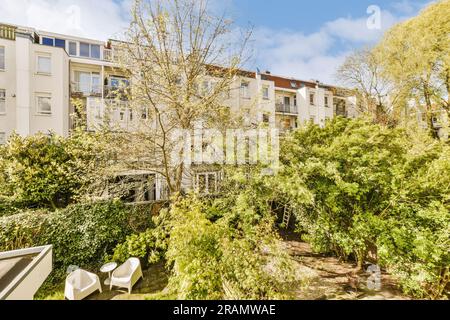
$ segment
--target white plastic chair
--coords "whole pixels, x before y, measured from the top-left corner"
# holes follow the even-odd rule
[[[81,300],[85,298],[93,293],[98,290],[102,293],[102,289],[99,277],[94,274],[81,269],[78,269],[69,274],[66,279],[65,288],[65,297],[69,300]]]
[[[130,258],[123,264],[113,271],[111,278],[110,286],[110,290],[112,290],[112,287],[115,286],[129,289],[128,290],[129,294],[131,294],[132,288],[140,278],[144,278],[143,275],[140,262],[138,258]]]

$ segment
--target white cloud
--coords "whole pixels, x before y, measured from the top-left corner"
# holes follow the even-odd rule
[[[380,29],[369,29],[367,26],[367,16],[355,19],[351,18],[339,18],[333,21],[327,22],[324,27],[325,32],[337,38],[351,42],[372,43],[379,39],[384,33],[387,30],[400,20],[400,18],[394,16],[391,12],[383,10],[380,15]]]
[[[130,0],[126,0],[122,2],[117,2],[110,0],[30,0],[2,0],[0,15],[0,21],[19,25],[28,26],[47,31],[101,40],[105,40],[122,31],[128,25],[128,16]]]
[[[316,79],[329,84],[335,83],[335,76],[337,69],[354,49],[375,44],[390,27],[416,13],[424,5],[412,4],[408,1],[403,1],[395,11],[381,10],[380,29],[368,29],[367,24],[368,15],[364,12],[360,17],[346,17],[327,22],[315,33],[307,34],[293,30],[273,30],[265,28],[258,28],[255,33],[255,50],[256,54],[253,67],[257,67],[270,71],[274,74],[294,77],[305,80]]]
[[[324,23],[315,33],[307,34],[294,30],[273,30],[261,26],[256,28],[254,49],[255,57],[251,68],[258,67],[271,70],[275,74],[297,77],[301,79],[319,79],[324,82],[333,83],[335,71],[352,49],[375,43],[388,28],[405,17],[413,15],[424,6],[424,2],[416,0],[399,0],[383,10],[381,16],[381,30],[371,30],[367,28],[366,23],[368,16],[364,11],[359,17],[344,17]],[[102,40],[117,36],[127,27],[129,19],[129,11],[133,0],[1,0],[0,22],[4,22],[33,27],[42,30]],[[226,11],[231,16],[236,9],[235,0],[208,0],[214,12]]]

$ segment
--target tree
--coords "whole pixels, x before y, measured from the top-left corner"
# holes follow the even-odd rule
[[[324,253],[333,253],[341,258],[355,261],[360,269],[367,263],[376,263],[396,276],[405,292],[419,297],[436,299],[448,293],[450,255],[448,249],[450,242],[450,182],[450,148],[442,142],[433,139],[424,132],[418,132],[412,128],[390,128],[362,119],[353,120],[337,118],[329,122],[325,128],[310,126],[299,130],[286,139],[281,150],[281,169],[278,175],[273,177],[273,192],[305,189],[304,194],[311,193],[312,202],[305,201],[300,197],[291,197],[288,203],[297,219],[297,229],[316,251]]]
[[[354,89],[357,96],[360,110],[358,111],[363,114],[370,115],[377,123],[394,124],[396,119],[395,109],[393,107],[399,98],[395,93],[392,81],[382,74],[382,65],[379,55],[371,49],[363,49],[354,53],[346,58],[345,62],[338,68],[337,78],[345,85]]]
[[[131,80],[129,95],[132,113],[143,119],[129,132],[118,134],[119,158],[132,160],[122,161],[126,169],[138,169],[157,173],[164,177],[170,195],[181,191],[183,181],[189,173],[188,165],[184,161],[174,162],[174,154],[185,136],[176,137],[176,130],[192,130],[198,122],[203,122],[204,127],[215,123],[220,128],[225,128],[227,119],[233,123],[229,110],[224,104],[224,99],[233,88],[234,83],[239,74],[239,68],[243,62],[250,32],[238,35],[232,33],[232,23],[224,18],[211,15],[206,1],[182,0],[162,0],[150,1],[136,0],[132,10],[132,22],[122,42],[115,42],[115,51],[120,65]]]
[[[66,206],[76,199],[87,195],[94,182],[98,181],[97,174],[101,167],[105,167],[108,158],[94,136],[77,130],[71,137],[66,138],[53,134],[48,135],[38,134],[34,136],[23,138],[17,135],[11,136],[8,143],[0,149],[0,203],[5,202],[20,208],[48,207],[53,209]]]
[[[450,0],[442,0],[427,7],[419,16],[397,25],[388,32],[376,49],[382,63],[383,75],[393,81],[397,92],[415,102],[416,106],[423,108],[426,116],[428,126],[434,136],[433,123],[433,112],[444,110],[450,115],[450,43],[449,39],[450,23],[448,16],[450,9]]]

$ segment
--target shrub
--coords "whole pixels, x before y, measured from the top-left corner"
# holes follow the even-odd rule
[[[0,212],[14,206],[21,209],[28,208],[62,208],[73,202],[77,198],[82,195],[94,180],[95,172],[99,172],[101,160],[107,158],[102,156],[104,151],[94,135],[76,132],[71,137],[65,138],[52,134],[48,136],[43,134],[23,138],[14,134],[9,140],[7,145],[0,148]]]
[[[245,193],[241,199],[236,199],[235,206],[231,208],[223,205],[229,202],[230,195],[224,199],[216,199],[211,202],[192,197],[179,201],[173,205],[170,212],[171,228],[166,258],[172,269],[172,275],[169,280],[169,288],[178,294],[178,299],[276,299],[287,298],[284,285],[291,279],[292,267],[289,262],[288,256],[284,254],[278,246],[279,242],[273,228],[274,222],[271,216],[256,212],[247,200]],[[213,222],[207,217],[214,211],[214,216],[221,216]]]
[[[0,251],[52,244],[53,248],[54,267],[53,278],[56,281],[62,277],[69,265],[77,265],[83,268],[98,268],[103,262],[107,254],[110,254],[116,245],[125,240],[126,236],[138,230],[131,229],[129,221],[135,219],[136,212],[131,208],[117,201],[87,204],[73,205],[61,210],[53,212],[41,211],[33,211],[0,218]]]
[[[405,291],[419,297],[436,298],[446,294],[449,278],[450,182],[450,148],[417,131],[412,132],[399,128],[388,128],[363,120],[338,119],[333,120],[324,128],[310,126],[293,133],[282,146],[281,159],[283,166],[279,174],[273,178],[275,187],[284,193],[291,187],[305,186],[312,195],[313,201],[309,203],[293,197],[289,203],[297,217],[298,231],[304,234],[304,238],[311,243],[316,251],[335,254],[342,258],[355,260],[361,268],[368,261],[377,263],[393,272],[398,278]]]

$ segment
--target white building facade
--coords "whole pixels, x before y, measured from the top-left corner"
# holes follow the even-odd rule
[[[4,144],[13,132],[23,136],[52,132],[67,137],[74,126],[72,115],[77,112],[73,104],[74,99],[82,101],[87,117],[87,129],[94,131],[105,120],[105,110],[108,110],[108,116],[121,130],[132,130],[134,123],[144,115],[135,115],[128,107],[127,95],[118,99],[117,94],[129,85],[129,81],[114,60],[114,41],[103,42],[35,30],[31,28],[0,24],[0,144]],[[231,111],[244,115],[244,119],[255,126],[265,123],[270,127],[280,129],[281,134],[294,129],[309,121],[321,126],[328,120],[336,116],[356,117],[356,99],[341,93],[345,90],[322,84],[317,81],[306,81],[273,75],[269,72],[241,71],[234,81],[233,88],[224,99],[224,105],[229,106]],[[152,201],[165,198],[166,192],[161,178],[153,173],[137,172],[126,175],[137,181],[148,181],[150,176],[155,176],[149,189],[131,191],[129,198],[135,201]],[[220,172],[196,172],[187,184],[210,192],[217,188]]]
[[[30,28],[5,25],[0,24],[0,143],[4,143],[14,131],[23,136],[52,132],[67,137],[72,127],[71,115],[74,111],[70,99],[75,97],[83,100],[88,117],[88,126],[94,128],[110,95],[113,90],[127,85],[128,81],[114,64],[111,43],[39,31]],[[318,125],[324,125],[325,121],[337,115],[356,117],[355,99],[344,96],[338,96],[334,87],[324,85],[314,81],[305,81],[272,75],[268,72],[263,73],[243,71],[241,76],[236,79],[236,87],[240,89],[232,91],[224,103],[230,106],[232,110],[247,113],[252,122],[266,122],[284,131],[296,128],[307,121],[311,121]],[[126,100],[116,108],[112,116],[125,130],[129,125],[131,114],[126,108]]]

